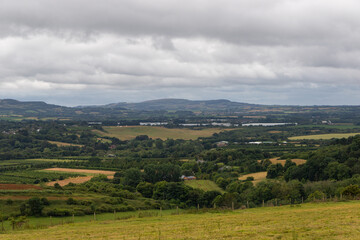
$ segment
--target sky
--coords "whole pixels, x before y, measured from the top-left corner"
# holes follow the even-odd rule
[[[0,0],[0,99],[37,100],[68,106],[101,104],[121,102],[135,102],[164,98],[183,98],[195,100],[224,99],[241,102],[265,104],[318,105],[360,105],[360,1],[354,0],[189,0],[153,0],[149,1],[129,0],[29,0],[24,1]]]

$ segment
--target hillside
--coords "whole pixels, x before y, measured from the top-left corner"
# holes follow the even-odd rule
[[[199,101],[195,101],[183,99],[160,99],[156,100],[145,101],[138,103],[124,103],[110,104],[105,106],[114,108],[121,107],[134,110],[144,110],[151,111],[155,110],[178,111],[212,111],[227,110],[243,108],[246,106],[253,106],[255,105],[244,103],[234,102],[227,100],[222,99],[218,100]]]
[[[344,123],[358,124],[360,116],[360,106],[303,106],[269,105],[251,104],[231,101],[222,99],[218,100],[197,100],[175,99],[162,99],[147,101],[136,103],[128,103],[124,102],[95,106],[86,106],[68,107],[50,104],[44,102],[34,101],[20,101],[9,99],[4,99],[0,101],[0,115],[1,119],[13,119],[17,120],[33,118],[36,119],[45,119],[52,118],[95,121],[116,121],[112,124],[117,124],[118,119],[134,120],[165,121],[180,120],[189,119],[194,121],[220,117],[232,120],[239,118],[240,122],[257,122],[261,121],[270,122],[296,122],[300,124],[305,124],[320,123],[324,120],[340,122]],[[134,125],[134,122],[129,122],[128,125]]]
[[[133,218],[114,221],[85,222],[72,224],[60,225],[45,229],[27,230],[6,233],[1,235],[0,239],[43,239],[44,235],[48,239],[125,239],[130,240],[145,239],[149,240],[154,239],[330,239],[357,239],[360,228],[359,210],[360,202],[349,202],[313,203],[294,206],[273,207],[239,210],[233,212],[217,213],[171,215],[140,218]]]

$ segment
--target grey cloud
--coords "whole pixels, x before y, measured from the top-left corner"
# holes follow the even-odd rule
[[[311,0],[292,1],[288,0],[229,0],[225,1],[185,0],[124,1],[106,0],[102,1],[80,0],[41,0],[17,1],[3,0],[0,4],[0,94],[28,98],[36,96],[54,100],[54,92],[60,96],[77,95],[77,101],[90,101],[93,94],[106,93],[106,100],[121,101],[169,97],[206,98],[210,96],[245,101],[277,103],[284,101],[295,103],[308,101],[321,102],[316,92],[326,99],[326,92],[333,93],[335,88],[340,92],[353,94],[360,84],[360,16],[358,12],[360,5],[359,1]],[[357,101],[356,96],[345,102]],[[333,94],[339,100],[341,95]],[[305,101],[301,94],[307,95]],[[122,99],[118,99],[120,92]]]

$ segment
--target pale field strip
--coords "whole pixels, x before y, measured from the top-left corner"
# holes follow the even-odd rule
[[[113,179],[114,177],[115,171],[96,170],[88,169],[80,169],[60,168],[49,168],[43,170],[46,171],[67,172],[73,173],[77,173],[92,174],[89,176],[83,176],[67,178],[68,179],[54,181],[46,183],[47,186],[54,186],[57,182],[60,186],[64,186],[70,183],[72,183],[77,184],[86,182],[90,180],[96,175],[100,175],[101,174],[106,175],[108,179]]]

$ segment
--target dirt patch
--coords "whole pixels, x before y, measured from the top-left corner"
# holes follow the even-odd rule
[[[39,190],[43,189],[40,187],[35,185],[25,184],[0,184],[0,190],[27,190],[32,189]]]
[[[113,171],[109,171],[99,170],[83,169],[79,169],[61,168],[48,168],[43,170],[50,171],[68,172],[73,173],[83,173],[96,174],[113,175],[117,172]]]

